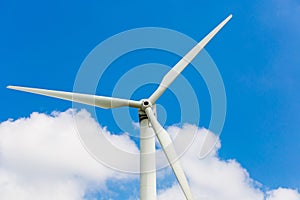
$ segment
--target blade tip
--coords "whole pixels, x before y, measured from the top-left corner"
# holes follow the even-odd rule
[[[228,22],[233,16],[231,13],[227,18]]]
[[[8,85],[6,88],[9,89],[16,90],[20,90],[23,88],[19,86]]]
[[[15,86],[9,85],[5,88],[10,89],[14,89],[14,87]]]

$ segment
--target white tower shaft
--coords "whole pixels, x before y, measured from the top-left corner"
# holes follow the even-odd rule
[[[139,109],[140,129],[140,200],[156,200],[156,172],[155,149],[155,134],[153,130],[150,126],[150,124],[147,116],[144,111],[140,110]]]

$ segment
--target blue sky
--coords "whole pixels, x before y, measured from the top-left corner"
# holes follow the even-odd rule
[[[143,27],[165,27],[181,32],[198,41],[209,31],[229,14],[233,13],[233,18],[225,28],[211,42],[206,49],[217,65],[222,76],[226,90],[227,100],[227,113],[225,125],[221,137],[222,148],[218,151],[220,158],[224,160],[234,158],[247,170],[252,178],[269,188],[286,187],[300,189],[299,157],[300,147],[299,122],[300,100],[300,81],[298,77],[300,60],[298,55],[300,44],[298,20],[300,20],[300,4],[295,0],[278,0],[272,1],[256,1],[223,2],[217,1],[154,1],[150,2],[136,1],[109,1],[105,2],[91,1],[86,2],[74,1],[50,1],[46,2],[34,1],[0,1],[0,20],[1,24],[0,41],[0,64],[1,122],[11,118],[16,119],[29,116],[33,112],[51,113],[53,110],[64,111],[71,107],[71,103],[44,97],[7,90],[6,86],[10,84],[72,91],[78,68],[91,50],[102,41],[118,33],[129,29]],[[111,86],[115,82],[113,69],[107,73],[107,88],[102,88],[100,93],[109,95]],[[102,116],[107,116],[103,123],[111,131],[118,132],[109,121],[109,111],[103,111]],[[209,110],[203,109],[201,126],[206,127],[209,117]],[[173,61],[168,61],[168,56],[163,56],[161,61],[167,64]],[[175,118],[170,117],[167,126],[177,122]],[[143,63],[146,56],[139,56],[138,64]],[[159,56],[159,52],[149,52],[149,56]],[[102,113],[100,108],[96,113]],[[124,63],[131,63],[125,59]],[[193,75],[187,72],[187,76]]]

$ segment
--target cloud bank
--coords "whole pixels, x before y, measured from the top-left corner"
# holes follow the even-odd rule
[[[39,113],[33,113],[27,118],[21,118],[17,120],[8,120],[0,124],[0,199],[14,199],[25,200],[46,199],[71,200],[104,199],[137,199],[139,187],[138,182],[138,176],[114,171],[100,164],[91,157],[82,146],[76,132],[73,115],[80,115],[81,122],[87,126],[98,126],[99,130],[104,132],[115,144],[133,151],[138,151],[138,146],[126,135],[114,135],[96,123],[91,117],[89,113],[83,110],[78,112],[70,109],[64,112],[55,112],[50,115]],[[196,136],[193,143],[181,160],[196,199],[247,200],[300,200],[300,193],[295,189],[281,188],[264,191],[264,186],[251,179],[249,173],[236,160],[221,160],[217,153],[221,146],[220,141],[209,156],[202,160],[198,159],[199,149],[205,136],[214,137],[214,134],[205,129],[186,124],[181,128],[174,126],[167,128],[170,134],[186,135],[196,130]],[[158,172],[158,199],[185,199],[170,170],[166,169]],[[129,191],[128,185],[132,185]]]

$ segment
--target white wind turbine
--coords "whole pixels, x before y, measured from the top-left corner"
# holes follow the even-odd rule
[[[176,177],[183,192],[187,200],[192,200],[194,199],[184,172],[182,168],[172,141],[168,133],[159,123],[155,115],[155,104],[157,100],[165,91],[185,68],[199,53],[206,45],[232,17],[232,15],[230,15],[224,20],[182,58],[164,77],[155,92],[147,99],[143,99],[139,101],[109,97],[75,93],[42,89],[16,86],[7,86],[7,88],[27,92],[48,96],[80,103],[107,109],[110,108],[125,107],[127,106],[137,108],[139,112],[140,134],[140,200],[156,200],[156,179],[155,164],[155,137],[153,137],[153,130],[160,144]]]

